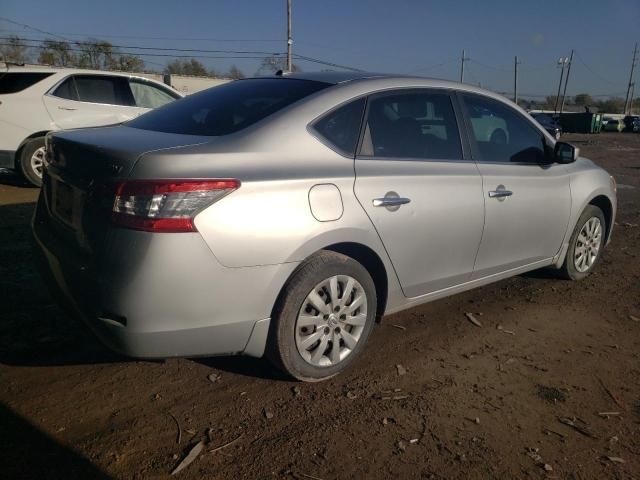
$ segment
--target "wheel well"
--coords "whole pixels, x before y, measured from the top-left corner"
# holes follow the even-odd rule
[[[346,242],[331,245],[324,248],[326,250],[337,252],[352,258],[357,261],[366,268],[373,280],[376,288],[377,306],[377,316],[379,320],[385,312],[388,294],[388,284],[387,273],[383,263],[379,256],[373,250],[366,246],[358,243]]]
[[[606,237],[608,240],[611,230],[612,224],[613,208],[611,202],[609,198],[603,195],[598,196],[593,198],[588,204],[596,206],[601,209],[605,217],[606,225]]]

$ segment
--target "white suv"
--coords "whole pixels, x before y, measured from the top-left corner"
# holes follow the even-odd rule
[[[181,94],[166,85],[146,78],[123,73],[68,69],[22,67],[0,72],[0,168],[10,168],[23,173],[26,179],[35,185],[40,185],[44,155],[44,136],[50,131],[73,128],[109,125],[129,120],[149,110],[181,98]]]

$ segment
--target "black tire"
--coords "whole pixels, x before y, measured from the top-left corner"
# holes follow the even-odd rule
[[[308,382],[314,382],[324,380],[336,375],[348,367],[362,350],[375,322],[377,301],[375,285],[367,270],[359,263],[347,256],[331,251],[320,251],[301,264],[285,285],[275,308],[271,324],[267,355],[274,365],[296,379]],[[299,313],[307,297],[318,284],[336,275],[350,276],[359,283],[366,296],[366,320],[356,345],[346,357],[334,365],[320,366],[313,365],[303,358],[296,344],[296,326]],[[313,331],[319,332],[318,327],[311,327]],[[323,301],[329,303],[328,295]]]
[[[42,183],[42,178],[41,173],[38,173],[32,166],[31,158],[37,150],[45,146],[45,141],[44,137],[38,137],[28,141],[22,148],[20,156],[20,169],[25,179],[35,186],[40,186]]]
[[[606,237],[607,226],[604,214],[601,209],[593,205],[588,205],[582,213],[577,222],[569,242],[569,246],[567,252],[563,265],[559,272],[562,277],[573,281],[581,280],[589,275],[595,268],[599,262],[602,254]],[[598,250],[595,259],[586,271],[580,271],[576,268],[575,259],[576,248],[578,243],[578,237],[585,224],[594,217],[600,221],[602,232],[600,236]]]

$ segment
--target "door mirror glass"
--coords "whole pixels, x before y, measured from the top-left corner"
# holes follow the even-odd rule
[[[564,142],[556,142],[554,149],[554,160],[559,163],[566,164],[571,163],[576,161],[579,155],[579,149],[571,144]]]

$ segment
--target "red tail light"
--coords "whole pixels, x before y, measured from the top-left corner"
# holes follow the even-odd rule
[[[240,187],[240,181],[233,179],[217,179],[215,180],[134,180],[121,182],[116,185],[115,192],[115,197],[112,210],[112,220],[114,224],[128,228],[152,232],[193,232],[197,230],[193,222],[194,217],[202,210]]]

